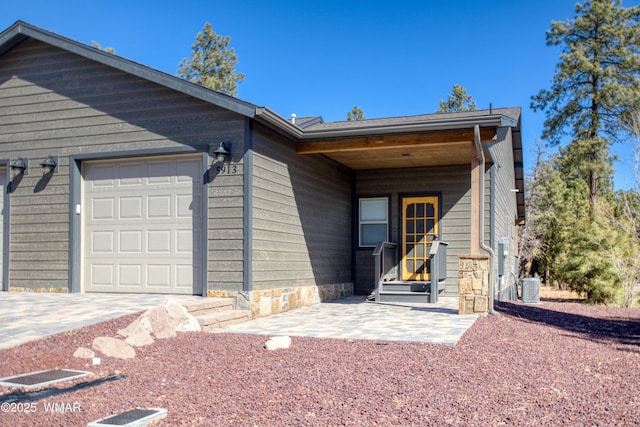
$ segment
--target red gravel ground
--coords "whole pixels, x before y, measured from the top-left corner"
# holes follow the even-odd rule
[[[169,426],[249,426],[404,425],[427,426],[460,425],[469,426],[530,425],[550,426],[571,425],[608,426],[638,425],[640,421],[640,309],[620,309],[568,303],[546,302],[540,306],[501,302],[497,307],[501,315],[480,318],[455,347],[425,344],[301,338],[293,337],[291,349],[268,351],[263,348],[266,337],[252,335],[185,333],[138,349],[135,360],[102,359],[102,364],[93,366],[71,356],[78,346],[88,346],[97,335],[114,336],[117,329],[127,325],[135,315],[0,351],[0,377],[53,368],[83,369],[96,373],[92,379],[60,384],[56,389],[28,393],[0,387],[1,426],[84,426],[88,422],[136,407],[160,407],[168,409],[168,417],[156,425]],[[55,402],[65,411],[46,411]],[[30,413],[10,412],[29,407]]]

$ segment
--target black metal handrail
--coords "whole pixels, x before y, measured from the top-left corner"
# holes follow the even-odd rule
[[[379,301],[379,292],[381,288],[381,284],[386,280],[392,279],[393,280],[397,278],[397,262],[396,257],[397,247],[397,243],[384,241],[380,241],[374,250],[373,255],[375,258],[375,281],[376,285],[375,290],[375,295],[376,301]]]
[[[431,277],[429,303],[436,303],[438,299],[438,294],[441,287],[444,288],[444,284],[447,274],[446,264],[448,243],[436,240],[432,242],[429,254],[431,262]]]

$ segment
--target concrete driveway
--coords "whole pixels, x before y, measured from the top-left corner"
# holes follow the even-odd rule
[[[91,325],[124,315],[145,310],[164,303],[170,298],[180,301],[191,300],[201,298],[196,296],[175,296],[148,294],[131,294],[73,293],[0,292],[0,349],[12,347],[27,342],[66,331]]]

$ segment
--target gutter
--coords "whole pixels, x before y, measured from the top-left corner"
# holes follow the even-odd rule
[[[488,281],[489,292],[488,299],[488,312],[493,315],[499,315],[494,309],[494,286],[493,279],[494,271],[495,253],[491,247],[487,246],[484,242],[484,204],[485,170],[485,158],[481,143],[480,132],[480,126],[476,124],[474,127],[474,139],[479,157],[481,162],[480,169],[480,231],[480,247],[488,253],[490,257],[490,267]]]
[[[317,129],[307,129],[299,138],[303,140],[336,139],[341,138],[375,136],[397,134],[446,130],[459,130],[468,129],[471,124],[476,124],[482,127],[501,127],[513,125],[512,119],[502,115],[489,115],[485,116],[435,119],[401,123],[397,122],[387,123],[381,123],[375,119],[355,124],[350,123],[349,127]]]

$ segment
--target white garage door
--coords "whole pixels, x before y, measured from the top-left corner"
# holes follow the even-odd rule
[[[200,243],[202,230],[201,199],[202,161],[200,157],[142,158],[128,160],[83,162],[83,193],[82,212],[83,234],[83,256],[82,265],[84,290],[91,292],[161,293],[174,294],[200,294],[202,289],[200,280],[201,258]]]

